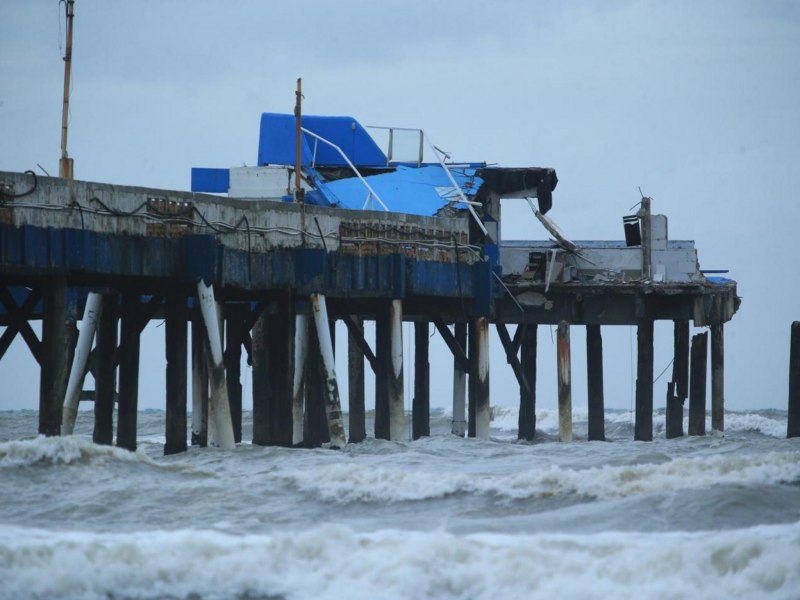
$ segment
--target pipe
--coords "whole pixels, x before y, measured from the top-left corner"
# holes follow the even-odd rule
[[[64,402],[62,416],[62,435],[73,435],[78,409],[80,394],[84,381],[87,363],[96,329],[102,310],[102,295],[94,292],[89,292],[86,302],[66,392]]]
[[[206,329],[208,346],[209,376],[211,387],[209,402],[209,439],[213,436],[217,446],[222,449],[231,449],[235,447],[235,441],[230,407],[228,397],[223,358],[221,329],[219,319],[219,305],[215,300],[213,286],[208,286],[200,279],[197,285],[199,302]]]

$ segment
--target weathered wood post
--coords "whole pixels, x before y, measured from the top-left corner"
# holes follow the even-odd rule
[[[206,353],[209,364],[209,377],[211,388],[211,393],[209,401],[209,428],[213,435],[209,436],[216,445],[223,449],[231,449],[235,447],[233,427],[228,399],[223,356],[219,309],[214,297],[213,287],[207,286],[201,279],[198,283],[198,298],[206,330]]]
[[[348,383],[349,405],[349,443],[358,443],[366,439],[365,412],[365,386],[364,355],[353,333],[348,333]],[[363,338],[363,320],[359,317],[353,317],[357,329]]]
[[[115,400],[116,380],[116,371],[114,363],[114,355],[117,344],[118,319],[117,314],[117,296],[112,294],[103,295],[102,306],[102,312],[99,322],[97,334],[97,363],[95,387],[95,400],[93,441],[97,444],[111,445],[113,441],[113,416]]]
[[[605,441],[604,424],[604,396],[603,373],[603,354],[601,326],[589,323],[586,327],[587,343],[587,377],[588,399],[588,440],[593,441]]]
[[[268,366],[270,358],[268,336],[268,316],[263,312],[255,321],[251,332],[252,340],[251,355],[252,359],[253,413],[253,445],[270,445],[271,439],[271,409],[270,404],[271,396]]]
[[[192,344],[191,348],[192,354],[192,425],[191,444],[206,448],[208,441],[208,414],[209,388],[206,352],[206,336],[201,314],[197,311],[193,316],[191,324]]]
[[[38,433],[48,436],[59,435],[61,431],[62,409],[62,401],[64,397],[67,368],[68,350],[65,344],[67,333],[67,288],[66,279],[62,276],[55,276],[44,282],[42,329],[42,346],[40,380],[39,415]]]
[[[557,363],[558,385],[559,429],[559,442],[571,442],[573,438],[571,383],[571,360],[570,327],[569,322],[561,321],[557,328]]]
[[[638,441],[653,441],[653,367],[654,355],[653,351],[654,325],[652,318],[646,317],[640,320],[637,329],[637,368],[636,391],[635,424],[635,432],[634,439]]]
[[[688,395],[689,369],[689,322],[684,320],[674,321],[674,352],[671,387],[669,384],[666,405],[666,429],[665,434],[667,439],[684,436],[683,421],[684,403]]]
[[[469,324],[469,357],[470,371],[468,384],[469,404],[469,436],[489,440],[491,415],[489,377],[489,320],[485,317],[475,317]]]
[[[243,319],[239,307],[229,304],[225,327],[225,340],[224,359],[226,382],[235,442],[240,444],[242,437],[242,396],[241,373],[241,363],[243,328]]]
[[[137,422],[140,345],[139,319],[141,310],[138,295],[133,293],[123,293],[122,300],[120,326],[121,335],[119,369],[119,385],[116,445],[134,452],[137,446]]]
[[[453,401],[452,434],[460,437],[464,437],[466,430],[466,393],[467,373],[463,368],[458,358],[454,354],[453,369]],[[457,343],[463,350],[466,350],[467,344],[467,323],[459,322],[454,323],[454,336]]]
[[[90,354],[102,308],[102,295],[94,292],[89,292],[87,297],[69,377],[67,388],[65,395],[62,416],[62,434],[67,435],[73,434],[80,400],[80,395],[84,382],[87,362]]]
[[[691,346],[690,400],[689,405],[689,435],[696,436],[705,435],[706,391],[707,351],[707,343],[708,333],[704,332],[693,336]]]
[[[405,430],[405,421],[402,332],[402,301],[395,299],[381,311],[376,321],[376,354],[378,369],[376,376],[376,392],[375,437],[395,441],[404,440]]]
[[[293,425],[292,444],[296,446],[304,442],[304,381],[307,370],[308,342],[309,332],[307,315],[297,314],[295,318],[294,363],[292,394],[292,417]]]
[[[794,321],[791,326],[789,373],[789,398],[788,403],[787,438],[800,437],[800,321]]]
[[[335,368],[333,345],[326,304],[325,295],[314,293],[311,297],[312,310],[315,322],[324,377],[323,391],[325,402],[325,409],[330,445],[335,448],[343,448],[346,444],[346,440]]]
[[[723,324],[719,323],[711,326],[711,424],[712,432],[719,434],[724,433],[724,333]]]
[[[412,411],[412,438],[416,440],[424,436],[430,436],[430,376],[429,353],[429,327],[427,321],[414,322],[415,340],[415,349],[414,392]]]
[[[330,441],[325,408],[323,369],[318,337],[315,333],[315,324],[309,319],[307,347],[308,353],[305,366],[304,385],[305,405],[303,431],[303,444],[307,447],[314,448]]]
[[[529,390],[520,389],[520,406],[518,424],[518,438],[530,441],[535,438],[536,418],[536,403],[537,357],[537,342],[538,326],[534,324],[519,324],[523,329],[521,336],[521,365],[528,383]]]
[[[166,440],[164,448],[165,455],[183,452],[187,450],[187,319],[186,300],[182,295],[171,294],[166,297],[165,339],[166,357]]]

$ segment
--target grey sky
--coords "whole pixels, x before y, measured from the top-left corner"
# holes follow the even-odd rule
[[[741,310],[726,328],[726,400],[729,408],[785,407],[788,377],[788,336],[790,321],[800,319],[798,270],[800,209],[795,201],[800,141],[800,4],[792,2],[353,2],[118,2],[76,0],[69,150],[79,179],[188,190],[191,166],[232,166],[255,163],[260,112],[292,110],[295,78],[304,77],[305,113],[351,114],[364,123],[423,127],[436,144],[452,152],[454,159],[555,167],[560,178],[551,215],[572,239],[620,239],[622,217],[638,200],[637,186],[654,198],[654,210],[669,216],[671,238],[696,240],[702,268],[729,268],[744,299]],[[51,174],[58,171],[63,68],[58,42],[64,38],[63,11],[55,0],[7,0],[0,5],[0,170],[24,171],[41,163]],[[631,400],[631,349],[635,350],[635,331],[605,327],[607,406],[628,408]],[[0,364],[0,408],[35,407],[37,371],[19,339]],[[546,326],[539,337],[539,407],[555,408],[555,349]],[[150,328],[146,339],[153,379],[143,384],[142,406],[163,405],[161,329]],[[546,237],[524,204],[508,202],[503,206],[505,239]],[[493,403],[514,405],[519,394],[495,338],[491,374]],[[442,344],[434,345],[433,403],[449,405],[451,361]],[[583,327],[573,329],[574,404],[585,406]],[[656,375],[671,359],[671,326],[656,327]],[[655,391],[656,405],[664,405],[661,381]]]

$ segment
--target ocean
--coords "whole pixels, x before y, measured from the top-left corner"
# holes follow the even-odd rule
[[[539,411],[537,442],[516,441],[516,410],[494,408],[491,441],[451,437],[449,413],[433,412],[431,437],[411,442],[366,441],[341,450],[268,448],[244,443],[232,451],[194,448],[183,454],[163,457],[164,412],[146,411],[139,413],[139,449],[136,453],[91,444],[92,412],[80,412],[75,437],[38,438],[36,411],[0,411],[0,599],[164,599],[209,600],[323,599],[684,598],[800,598],[800,439],[786,439],[786,411],[726,412],[726,435],[664,440],[664,411],[655,414],[653,443],[633,442],[632,415],[626,411],[607,411],[607,442],[586,442],[586,413],[575,412],[575,442],[558,443],[556,412]],[[251,414],[244,413],[244,440],[251,438]]]

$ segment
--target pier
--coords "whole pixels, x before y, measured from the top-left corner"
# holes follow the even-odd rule
[[[188,443],[230,448],[241,441],[242,384],[239,364],[244,351],[253,367],[253,444],[339,447],[372,436],[392,440],[406,439],[406,396],[412,394],[412,438],[429,435],[428,338],[435,327],[453,355],[453,434],[488,438],[491,418],[490,371],[509,367],[520,389],[519,439],[535,437],[537,326],[556,325],[560,440],[572,440],[571,336],[587,335],[589,440],[604,440],[603,326],[637,326],[636,440],[653,440],[653,325],[656,320],[672,320],[676,332],[672,376],[666,387],[667,437],[681,436],[685,400],[689,398],[689,435],[705,433],[707,334],[689,340],[689,324],[710,329],[712,429],[724,431],[724,327],[739,307],[735,282],[700,272],[694,242],[668,240],[666,216],[653,214],[647,197],[636,214],[626,218],[624,242],[572,241],[547,217],[557,180],[551,168],[508,169],[471,165],[456,182],[453,167],[418,164],[403,171],[404,176],[448,175],[458,195],[430,214],[408,214],[381,193],[383,181],[406,167],[390,165],[391,149],[382,168],[338,147],[348,164],[325,159],[317,145],[303,161],[303,180],[293,185],[290,157],[280,169],[262,142],[258,168],[196,171],[190,193],[0,172],[0,348],[0,359],[18,334],[40,366],[39,434],[71,433],[85,375],[91,371],[97,384],[94,394],[95,442],[135,449],[141,331],[152,319],[165,321],[166,453],[185,451]],[[529,202],[549,240],[500,240],[500,199]],[[415,381],[405,389],[402,325],[413,322]],[[375,431],[365,429],[365,367],[375,372]],[[348,354],[334,362],[333,325],[339,320],[348,327]],[[489,328],[496,328],[508,365],[489,365]],[[330,200],[348,195],[348,184],[369,192],[363,207]],[[349,381],[349,423],[344,424],[338,382],[345,374]],[[284,192],[267,194],[246,187],[258,179]],[[375,322],[375,340],[364,338],[364,321]],[[328,140],[319,132],[304,129],[307,142]],[[464,174],[480,184],[465,196]],[[41,340],[29,323],[42,320]],[[111,431],[116,408],[117,431]]]

